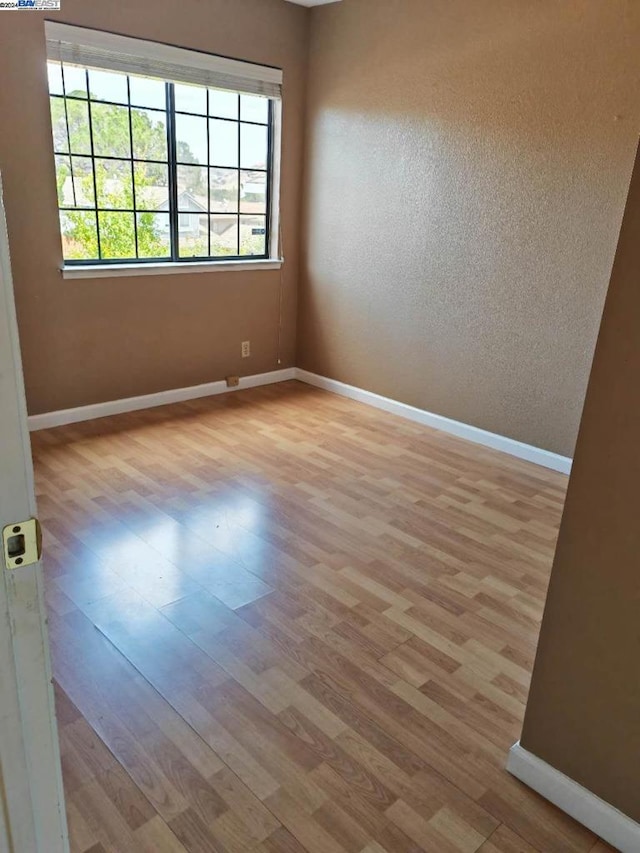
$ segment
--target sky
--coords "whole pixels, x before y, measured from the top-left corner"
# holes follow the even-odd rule
[[[175,84],[176,118],[176,139],[186,144],[199,163],[207,165],[207,124],[209,133],[210,165],[226,167],[265,168],[267,160],[267,139],[268,99],[245,95],[239,96],[230,92],[209,90],[209,118],[207,118],[207,90],[203,87]],[[165,110],[165,87],[162,81],[131,75],[129,84],[132,106],[145,107],[150,118],[165,121],[163,114],[152,110]],[[98,70],[89,70],[89,88],[93,99],[109,101],[120,104],[128,104],[127,75]],[[84,69],[64,64],[64,86],[67,94],[83,94],[86,98],[86,81]],[[60,64],[48,63],[50,94],[63,94]],[[261,126],[253,124],[238,124],[223,119],[238,118],[238,107],[242,121],[266,123]],[[198,115],[183,115],[180,111],[190,112]]]

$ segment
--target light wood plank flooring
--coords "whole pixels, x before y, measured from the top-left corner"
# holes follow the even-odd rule
[[[264,853],[576,853],[611,849],[503,771],[507,750],[519,736],[538,631],[566,485],[566,477],[293,382],[40,432],[33,435],[40,517],[44,525],[46,588],[71,841],[74,853],[253,851]]]

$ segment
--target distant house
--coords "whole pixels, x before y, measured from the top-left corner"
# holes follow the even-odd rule
[[[212,235],[229,239],[234,246],[237,239],[238,218],[236,193],[237,185],[220,184],[216,189],[224,193],[224,197],[211,201],[216,211],[209,222],[206,195],[197,195],[187,189],[178,195],[178,229],[181,236],[187,238],[205,237],[209,226]],[[264,234],[264,224],[266,181],[263,173],[249,173],[240,188],[240,239]],[[61,192],[62,207],[92,208],[94,200],[89,195],[84,176],[77,176],[74,182],[70,175],[64,181]],[[159,213],[169,213],[169,203],[168,186],[142,186],[136,194],[136,203],[138,210],[152,210]],[[105,191],[117,198],[124,190],[122,183],[115,179],[108,179],[104,184]],[[162,233],[169,235],[171,223],[167,217],[160,217]]]
[[[202,231],[206,234],[207,226],[207,209],[190,191],[184,191],[178,195],[178,230],[181,235],[186,236],[198,237]],[[158,207],[155,209],[160,212],[169,211],[169,201],[166,197]],[[171,229],[167,218],[164,230],[167,232]],[[164,191],[166,196],[166,188]]]

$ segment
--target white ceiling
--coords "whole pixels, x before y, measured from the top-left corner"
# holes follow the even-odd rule
[[[308,7],[323,5],[330,3],[336,2],[340,2],[340,0],[288,0],[288,2],[291,2]]]

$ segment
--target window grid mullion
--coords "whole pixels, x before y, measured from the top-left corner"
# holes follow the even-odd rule
[[[93,125],[90,94],[89,89],[89,74],[88,69],[85,69],[85,75],[87,91],[87,106],[90,141],[90,145],[92,170],[94,191],[94,198],[98,257],[103,261],[100,231],[100,222],[98,212],[98,204],[97,181],[95,163],[95,155],[94,142]]]
[[[130,143],[131,159],[130,163],[131,167],[132,191],[132,199],[134,226],[135,250],[136,259],[140,258],[139,251],[138,224],[136,210],[137,206],[136,197],[134,156],[133,137],[133,128],[131,104],[130,91],[130,80],[127,74],[128,117],[129,123]]]
[[[172,261],[178,261],[180,256],[179,245],[178,202],[177,175],[177,145],[175,111],[175,91],[174,84],[166,82],[167,115],[168,151],[169,195],[169,210],[171,241],[171,255]]]
[[[68,109],[66,96],[64,94],[66,90],[65,87],[65,79],[63,67],[63,63],[61,61],[60,65],[63,93],[63,100],[65,119],[65,123],[67,139],[68,154],[72,184],[72,191],[74,207],[77,207],[77,202],[73,164],[73,158],[71,152],[71,144],[69,126]]]
[[[58,208],[60,211],[75,212],[93,212],[97,211],[103,213],[144,213],[157,214],[160,212],[156,209],[144,208],[140,207],[136,208],[128,207],[101,207],[97,208],[93,207],[81,207],[63,206]],[[220,216],[230,215],[230,211],[212,209],[211,214]],[[182,210],[181,213],[189,215],[195,211]],[[257,216],[264,216],[264,214],[254,214]],[[160,213],[164,213],[162,210]]]
[[[167,165],[168,161],[155,159],[117,156],[101,154],[96,159],[126,161],[133,159],[137,163],[143,163],[153,165]],[[235,170],[236,167],[226,165],[212,164],[209,166],[213,169],[226,170]],[[268,168],[251,167],[250,171],[255,172],[266,173],[270,170]],[[72,156],[79,158],[88,158],[92,155],[86,153],[76,152]],[[69,151],[66,152],[54,150],[54,154],[58,156],[71,156]],[[182,162],[178,160],[176,165],[194,166],[199,164]]]
[[[154,106],[146,106],[139,104],[131,104],[133,109],[140,109],[151,112],[164,112],[164,110]],[[123,107],[127,105],[120,102],[95,98],[94,103]],[[183,110],[176,110],[176,115],[183,115],[201,118],[204,116],[200,113],[196,113]],[[268,123],[245,119],[241,119],[242,123],[252,125],[259,127],[266,127]],[[220,121],[232,122],[235,123],[238,119],[225,116],[211,115],[210,118]],[[68,95],[65,100],[72,100],[86,103],[87,99],[72,95]],[[54,94],[50,94],[50,98],[64,98],[64,95]]]

